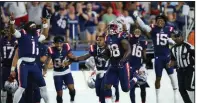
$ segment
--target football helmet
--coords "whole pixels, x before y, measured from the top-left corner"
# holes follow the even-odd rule
[[[136,76],[137,76],[138,79],[137,84],[142,85],[146,83],[147,79],[147,71],[145,67],[141,67],[138,72]]]
[[[18,81],[17,83],[16,79],[15,79],[12,81],[7,80],[5,83],[4,87],[7,92],[11,93],[15,93],[15,92],[18,88]]]
[[[94,74],[92,75],[88,78],[87,83],[89,88],[94,89],[95,87],[96,77],[96,73],[92,73]]]
[[[117,21],[113,21],[109,23],[108,26],[108,34],[112,35],[117,34],[123,31],[123,27],[121,23]]]
[[[95,64],[94,57],[92,57],[88,58],[85,62],[85,65],[88,69],[93,70],[94,70],[96,65]]]

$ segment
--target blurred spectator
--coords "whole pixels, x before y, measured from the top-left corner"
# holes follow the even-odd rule
[[[72,6],[69,6],[67,18],[67,38],[66,38],[68,43],[69,41],[71,44],[71,40],[78,40],[79,36],[78,38],[79,34],[78,36],[79,30],[79,19],[77,15],[75,14],[75,10],[74,6],[70,5]]]
[[[118,18],[118,16],[122,16],[123,12],[123,3],[121,2],[111,2],[112,7],[113,11],[113,14],[117,16]]]
[[[170,2],[167,3],[169,4],[166,4],[164,8],[166,8],[164,10],[165,16],[166,14],[168,21],[167,19],[167,24],[165,25],[170,26],[174,27],[174,29],[178,30],[179,29],[176,21],[176,10],[174,6],[170,5]]]
[[[195,47],[195,30],[192,30],[189,35],[188,38],[188,42]]]
[[[130,26],[134,24],[134,21],[132,17],[130,16],[129,15],[127,10],[124,10],[123,15],[124,17],[124,21],[126,21],[126,24],[127,32],[130,33]]]
[[[182,13],[183,5],[186,3],[182,2],[178,2],[178,5],[176,7],[176,13],[177,13],[176,17],[179,30],[183,31],[184,29],[183,28],[185,24],[185,17]]]
[[[51,16],[55,11],[53,2],[46,2],[43,9],[42,13],[42,17],[44,17]]]
[[[44,6],[44,2],[28,2],[27,5],[27,9],[28,13],[29,21],[32,21],[36,23],[37,25],[41,25],[41,23],[42,23],[40,18],[42,17],[42,11]]]
[[[151,15],[149,20],[149,24],[151,24],[155,25],[156,23],[155,18],[157,17],[155,15]]]
[[[80,27],[79,33],[80,39],[84,41],[87,40],[86,31],[86,29],[85,24],[88,19],[87,13],[86,15],[83,11],[83,6],[81,2],[78,2],[76,5],[77,15],[79,18],[79,29]]]
[[[55,12],[52,16],[50,20],[51,20],[51,25],[52,27],[50,29],[51,36],[51,40],[53,40],[54,36],[58,36],[56,35],[63,36],[65,39],[66,35],[67,23],[67,13],[66,8],[60,8],[58,12]]]
[[[144,7],[144,11],[147,13],[145,14],[150,14],[150,6],[151,2],[138,2],[139,6],[140,4],[143,9]]]
[[[97,28],[97,36],[99,32],[99,34],[101,34],[105,33],[107,29],[106,28],[106,23],[104,22],[99,22]]]
[[[105,13],[102,17],[102,21],[106,23],[108,26],[109,22],[110,22],[116,19],[116,16],[112,13],[113,11],[111,6],[108,6],[107,9],[107,13]]]
[[[6,2],[5,1],[4,6],[7,10],[8,14],[9,14],[13,13],[15,17],[15,25],[19,27],[20,25],[25,23],[28,22],[28,16],[26,8],[26,3],[24,2]]]
[[[133,13],[136,9],[137,11],[137,2],[132,2],[128,4],[130,5],[128,9],[129,11],[129,16],[133,16]]]
[[[160,11],[160,6],[158,1],[152,1],[151,4],[151,12],[150,10],[151,15],[159,15]]]
[[[1,24],[1,28],[5,28],[3,27],[8,26],[9,21],[9,17],[7,16],[6,15],[2,6],[1,7],[1,20],[0,18]]]
[[[92,11],[92,4],[91,3],[87,3],[87,11],[86,12],[89,18],[87,22],[86,23],[85,27],[86,26],[87,33],[86,31],[87,35],[87,39],[90,44],[93,44],[94,43],[96,38],[94,37],[96,37],[95,32],[96,34],[96,26],[98,22],[97,16],[96,12]]]

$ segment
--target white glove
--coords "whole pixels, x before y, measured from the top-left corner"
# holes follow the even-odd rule
[[[133,15],[136,19],[138,16],[138,11],[136,9],[133,13]]]

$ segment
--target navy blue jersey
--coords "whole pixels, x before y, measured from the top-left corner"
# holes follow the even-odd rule
[[[18,39],[18,50],[19,58],[24,57],[37,58],[35,57],[39,54],[38,41],[39,35],[38,31],[37,34],[31,35],[33,34],[29,34],[23,29],[19,32],[21,33],[21,37],[19,38]]]
[[[131,47],[131,56],[129,60],[130,64],[130,66],[135,66],[139,67],[142,65],[143,49],[144,51],[147,47],[148,42],[146,41],[144,36],[140,35],[140,37],[136,37],[133,35],[131,35],[129,40]]]
[[[7,67],[11,67],[12,61],[15,53],[16,47],[16,40],[13,36],[10,41],[9,39],[8,41],[8,37],[6,36],[7,37],[3,37],[0,41],[0,51],[2,58],[2,65]]]
[[[38,66],[38,67],[43,68],[44,64],[40,61],[40,58],[43,56],[47,56],[48,52],[47,54],[47,48],[48,50],[47,46],[43,45],[45,44],[39,43],[38,46],[39,50],[39,54],[36,58],[36,62]]]
[[[54,71],[55,71],[59,72],[64,71],[69,68],[68,66],[64,68],[61,66],[64,60],[68,60],[67,56],[71,51],[70,45],[67,43],[65,45],[64,43],[62,50],[60,51],[55,47],[49,47],[48,51],[48,55],[50,56],[53,62],[54,67]]]
[[[87,14],[89,18],[85,25],[86,27],[95,26],[96,26],[95,21],[95,15],[96,17],[95,13],[92,12],[92,14],[90,16],[86,13]]]
[[[106,39],[106,43],[111,53],[110,53],[111,55],[110,60],[110,64],[113,66],[118,66],[120,61],[124,55],[125,52],[122,46],[121,42],[122,40],[127,38],[126,33],[122,32],[122,33],[111,35],[106,36],[105,41]]]
[[[108,57],[110,53],[109,54],[110,51],[108,49],[104,48],[100,48],[96,45],[90,45],[90,47],[89,54],[93,56],[94,58],[97,70],[107,70],[109,65],[109,57]]]
[[[157,26],[152,25],[151,28],[152,26],[151,36],[152,42],[153,40],[154,50],[155,56],[169,56],[170,52],[168,40],[168,38],[172,37],[171,36],[171,32],[173,31],[173,27],[168,26],[164,26],[164,28],[160,28]]]
[[[77,16],[76,15],[74,19],[72,19],[68,16],[70,15],[67,16],[68,20],[67,25],[67,29],[69,29],[69,37],[72,39],[76,39],[76,38],[78,35],[78,27],[79,17]]]
[[[58,13],[54,13],[56,14],[52,15],[51,20],[50,18],[51,22],[52,28],[50,29],[52,34],[55,35],[65,35],[66,34],[67,24],[67,16],[66,15],[64,16],[60,16],[60,14]]]

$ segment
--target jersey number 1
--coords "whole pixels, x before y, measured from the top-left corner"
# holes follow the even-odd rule
[[[36,48],[35,41],[32,41],[32,54],[35,54],[35,51],[37,56],[39,53],[39,48]]]

